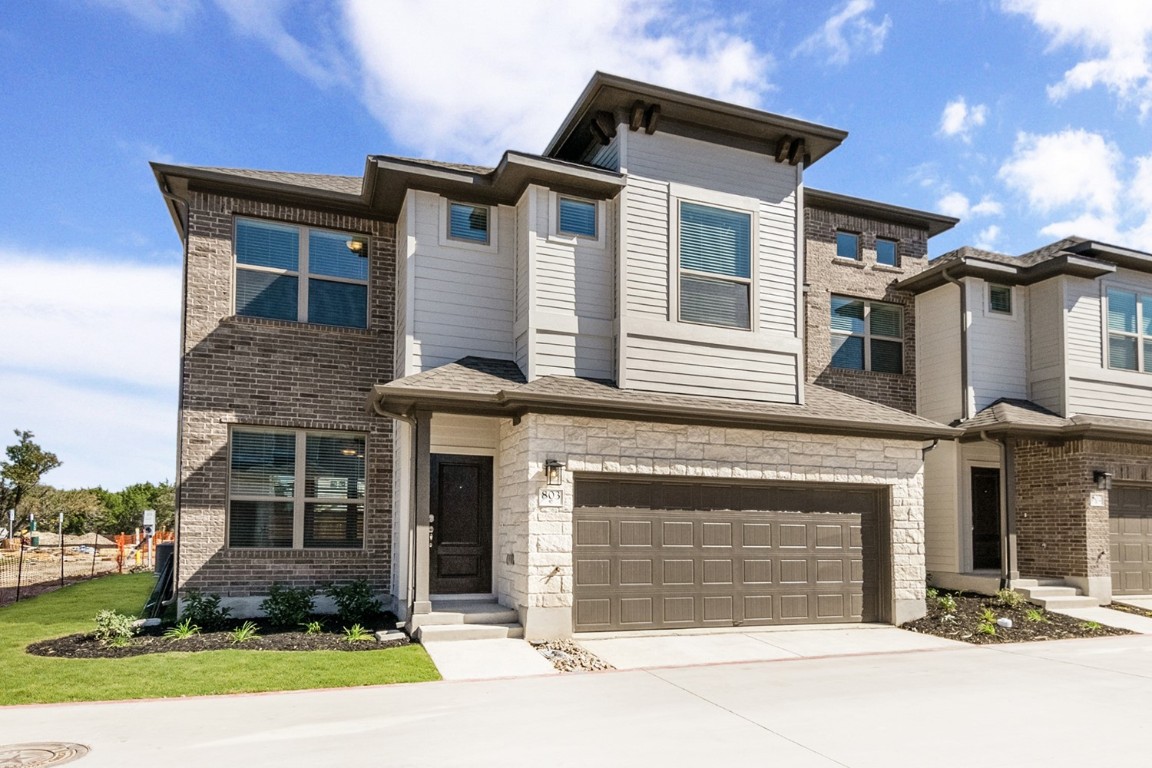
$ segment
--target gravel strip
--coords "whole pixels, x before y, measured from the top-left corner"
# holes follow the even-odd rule
[[[537,644],[533,644],[537,651],[552,663],[556,669],[562,672],[579,672],[609,670],[615,668],[611,665],[605,662],[572,641],[556,640]]]

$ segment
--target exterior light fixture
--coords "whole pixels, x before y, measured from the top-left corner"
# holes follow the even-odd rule
[[[1110,491],[1112,488],[1112,474],[1102,470],[1097,470],[1093,472],[1093,480],[1098,490],[1103,491]]]
[[[358,240],[348,240],[345,244],[349,251],[357,255],[362,255],[365,247],[365,242]]]
[[[563,470],[566,464],[554,459],[547,459],[544,464],[547,482],[547,486],[558,486],[562,485],[563,479]]]

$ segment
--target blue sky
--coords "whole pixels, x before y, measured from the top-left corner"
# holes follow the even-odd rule
[[[43,0],[4,4],[0,16],[0,446],[13,428],[29,429],[65,463],[45,480],[66,487],[174,479],[180,246],[146,162],[150,161],[359,175],[367,153],[385,153],[494,164],[504,148],[540,151],[595,69],[759,107],[850,131],[846,142],[807,173],[808,184],[843,193],[960,216],[962,225],[931,242],[933,256],[965,244],[1016,254],[1073,233],[1152,251],[1152,4],[1142,0],[1078,0],[850,0],[674,2],[670,0],[582,0],[578,2],[370,0]]]

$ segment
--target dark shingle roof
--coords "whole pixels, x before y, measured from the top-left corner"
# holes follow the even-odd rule
[[[492,167],[420,158],[415,158],[386,155],[375,155],[372,159],[392,160],[438,168],[453,170],[476,174],[485,175],[492,173],[496,168]]]
[[[968,420],[960,422],[958,426],[970,431],[975,431],[1003,425],[1023,425],[1056,428],[1067,426],[1070,421],[1028,400],[1005,398],[1001,398],[983,409]]]
[[[1144,439],[1152,439],[1152,420],[1146,420],[1085,414],[1063,417],[1031,401],[1018,399],[1002,398],[989,405],[971,418],[956,424],[969,436],[988,431],[1011,433],[1042,433],[1070,437],[1091,433],[1107,436],[1140,436]]]
[[[267,181],[305,188],[355,195],[359,195],[362,188],[362,177],[287,172],[251,169],[188,166],[190,169],[237,177],[243,179]]]

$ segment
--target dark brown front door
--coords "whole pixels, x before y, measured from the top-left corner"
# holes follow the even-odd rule
[[[1000,469],[972,467],[971,472],[972,537],[973,568],[979,570],[1001,570],[1000,485]]]
[[[432,543],[430,591],[435,594],[485,593],[491,592],[491,549],[492,457],[433,454],[431,458],[431,483]]]

